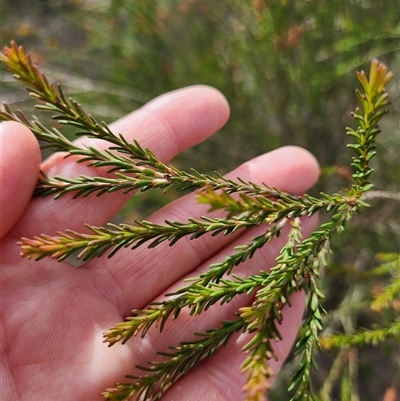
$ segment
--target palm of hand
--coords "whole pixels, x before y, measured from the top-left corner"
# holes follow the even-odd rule
[[[236,309],[252,300],[242,296],[223,308],[216,307],[204,316],[189,319],[183,312],[177,323],[167,325],[161,336],[156,329],[150,331],[146,340],[133,338],[125,345],[115,345],[110,349],[103,342],[102,333],[126,317],[133,308],[142,308],[170,289],[182,286],[184,277],[197,275],[211,263],[229,254],[235,245],[248,242],[256,233],[252,230],[233,237],[202,238],[193,242],[183,239],[171,249],[164,243],[152,250],[143,247],[134,251],[122,250],[111,259],[104,257],[92,260],[83,268],[77,269],[69,264],[47,259],[35,263],[21,259],[16,242],[20,236],[30,237],[42,233],[52,234],[67,228],[81,230],[84,222],[101,226],[114,215],[128,198],[118,192],[104,197],[73,200],[68,196],[59,200],[34,198],[26,207],[30,190],[36,181],[38,151],[31,134],[16,124],[3,125],[3,144],[7,144],[7,132],[13,131],[13,143],[18,149],[17,159],[13,156],[13,176],[2,174],[2,189],[12,195],[3,197],[3,232],[8,232],[1,242],[1,347],[2,351],[1,382],[2,399],[35,400],[102,400],[100,393],[117,382],[124,381],[124,374],[138,373],[134,366],[155,359],[154,352],[192,336],[193,332],[217,326],[221,320],[230,319]],[[166,161],[184,149],[205,139],[224,124],[228,116],[226,101],[215,91],[201,86],[172,93],[158,99],[113,126],[114,132],[121,132],[129,139],[135,138]],[[238,335],[228,348],[223,349],[182,380],[166,394],[166,399],[219,399],[234,400],[243,398],[240,391],[244,378],[239,375],[239,368],[244,356],[238,352],[247,340]],[[244,164],[231,175],[255,182],[264,182],[290,192],[303,192],[317,180],[318,168],[314,159],[305,151],[295,148],[284,148]],[[168,218],[183,221],[189,216],[198,217],[207,210],[197,205],[194,196],[185,196],[154,214],[150,219],[159,223]],[[273,366],[276,370],[289,350],[300,321],[303,304],[302,294],[296,294],[294,307],[287,310],[282,331],[286,340],[277,345],[277,353],[283,357]],[[75,175],[93,173],[88,167],[55,155],[41,167],[51,174]],[[279,239],[234,272],[248,274],[271,265],[284,239]],[[21,195],[17,198],[16,178],[20,180]],[[3,171],[10,167],[5,152]],[[311,228],[313,222],[306,222],[305,226]],[[25,144],[23,148],[19,148],[18,141]],[[105,146],[97,140],[98,147]],[[227,388],[227,379],[232,385]]]

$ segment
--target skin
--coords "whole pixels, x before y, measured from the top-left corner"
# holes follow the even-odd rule
[[[228,306],[211,308],[206,314],[193,318],[184,313],[160,335],[156,329],[150,331],[145,339],[133,338],[125,345],[117,344],[110,348],[102,342],[102,333],[125,318],[133,308],[142,308],[165,293],[182,286],[185,277],[195,276],[232,252],[233,246],[246,243],[257,234],[257,230],[243,231],[234,236],[202,237],[194,242],[184,238],[173,247],[163,243],[152,251],[143,246],[134,251],[123,249],[110,260],[105,256],[93,260],[80,268],[48,258],[35,262],[21,258],[16,243],[21,236],[30,237],[42,233],[51,234],[68,229],[83,231],[83,224],[103,225],[113,217],[129,198],[119,192],[100,197],[73,199],[69,194],[56,201],[51,198],[31,198],[40,167],[51,175],[59,174],[72,177],[82,174],[100,175],[98,171],[57,153],[41,165],[38,143],[30,131],[17,123],[2,123],[1,128],[1,190],[0,194],[1,230],[0,252],[1,264],[1,331],[0,398],[6,400],[59,400],[88,401],[103,400],[99,393],[123,380],[125,375],[138,373],[134,366],[155,358],[154,352],[193,336],[192,332],[218,326],[219,321],[233,318],[232,312],[252,301],[248,296],[236,297]],[[229,107],[225,98],[217,90],[204,86],[195,86],[169,93],[158,98],[112,125],[113,131],[150,148],[164,163],[185,149],[203,141],[225,124],[229,116]],[[243,400],[245,396],[241,389],[247,377],[238,372],[245,356],[240,350],[250,338],[238,333],[231,343],[182,379],[165,394],[165,400]],[[303,193],[318,180],[319,168],[315,158],[305,150],[295,147],[285,147],[260,156],[242,165],[228,176],[266,184],[294,193]],[[304,294],[296,293],[292,299],[293,307],[284,309],[284,321],[280,329],[284,339],[275,346],[279,361],[271,361],[272,370],[277,373],[292,344],[300,323],[304,307]],[[189,195],[175,201],[148,218],[160,223],[166,219],[184,221],[190,216],[199,217],[207,212],[207,207],[196,204],[195,195]],[[254,257],[234,270],[238,275],[251,274],[270,267],[286,238],[280,238],[256,253]],[[304,220],[305,236],[315,227],[315,220]],[[102,141],[84,139],[85,142],[103,149],[108,145]]]

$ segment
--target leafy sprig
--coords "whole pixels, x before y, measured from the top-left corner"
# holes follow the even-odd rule
[[[148,366],[137,366],[137,368],[149,373],[140,376],[128,375],[125,377],[134,381],[127,383],[118,383],[115,388],[108,389],[102,394],[106,399],[114,401],[123,401],[133,399],[154,401],[160,399],[167,389],[180,378],[194,368],[204,359],[211,356],[222,346],[226,345],[233,334],[237,332],[245,330],[247,324],[241,319],[223,322],[220,328],[207,330],[206,332],[195,333],[196,337],[200,337],[202,339],[184,342],[181,342],[179,346],[170,346],[170,352],[158,352],[158,354],[168,358],[161,362],[149,362]]]
[[[166,221],[164,226],[147,221],[136,221],[136,226],[123,224],[119,225],[110,224],[106,227],[97,227],[85,225],[93,234],[84,234],[69,230],[65,232],[60,232],[58,236],[50,236],[43,234],[32,239],[23,237],[19,243],[21,247],[22,256],[39,260],[44,257],[50,256],[61,261],[78,251],[77,258],[85,261],[94,255],[100,256],[110,249],[109,257],[111,257],[122,247],[134,249],[150,240],[149,248],[154,247],[167,240],[173,245],[184,236],[190,235],[191,240],[210,232],[216,235],[222,232],[226,235],[242,228],[249,228],[257,225],[257,219],[251,218],[248,222],[232,218],[228,219],[204,217],[200,220],[190,219],[188,223]]]
[[[241,371],[249,376],[243,390],[247,393],[247,401],[264,401],[270,386],[269,360],[276,357],[272,343],[283,338],[278,328],[283,318],[282,309],[289,307],[291,294],[304,288],[307,293],[307,313],[297,345],[300,362],[291,380],[290,390],[295,390],[292,400],[310,400],[313,396],[310,384],[311,370],[316,367],[315,353],[322,344],[356,344],[380,337],[398,336],[398,325],[379,331],[363,333],[353,339],[338,337],[319,340],[325,313],[319,275],[321,267],[328,267],[327,256],[334,236],[344,230],[352,216],[366,206],[367,191],[372,188],[370,160],[376,155],[375,138],[379,131],[378,124],[389,102],[384,88],[392,75],[382,63],[373,59],[369,78],[364,72],[356,73],[365,93],[356,92],[362,106],[352,114],[359,127],[346,129],[356,142],[347,146],[355,152],[352,162],[354,183],[350,189],[331,195],[321,193],[319,197],[295,196],[264,185],[226,178],[217,173],[211,176],[193,170],[186,172],[161,162],[152,152],[135,141],[130,143],[121,134],[115,135],[104,122],[99,122],[74,100],[65,96],[60,84],[51,84],[22,48],[13,43],[4,49],[0,59],[19,81],[27,86],[39,109],[52,112],[59,123],[75,127],[77,137],[83,136],[109,141],[110,148],[103,150],[69,141],[59,130],[46,128],[37,118],[29,119],[20,111],[13,112],[6,103],[0,111],[0,121],[17,121],[28,127],[44,145],[58,152],[65,152],[65,157],[76,156],[78,161],[107,172],[108,176],[51,177],[42,173],[35,190],[35,195],[60,197],[70,193],[75,197],[97,195],[118,191],[148,190],[158,188],[166,191],[173,187],[179,189],[198,188],[198,202],[209,205],[210,211],[217,210],[226,213],[224,217],[189,218],[187,222],[167,221],[163,224],[137,220],[134,225],[87,226],[89,233],[79,233],[69,230],[54,236],[42,234],[31,239],[22,238],[20,244],[23,257],[38,259],[48,256],[61,260],[74,254],[85,260],[108,251],[111,258],[120,248],[134,248],[146,244],[151,248],[167,241],[172,245],[185,236],[193,240],[208,233],[212,235],[229,235],[239,230],[262,226],[265,230],[246,244],[238,246],[223,260],[212,265],[198,277],[191,278],[185,287],[166,295],[166,299],[141,310],[134,310],[129,318],[104,333],[104,340],[110,345],[120,342],[124,343],[135,335],[145,336],[152,326],[162,331],[168,319],[176,319],[184,308],[189,308],[192,315],[204,314],[211,306],[229,302],[240,293],[254,296],[252,304],[236,311],[235,320],[222,322],[220,327],[196,334],[196,339],[182,342],[167,352],[158,352],[163,359],[138,368],[146,373],[138,376],[127,375],[131,383],[121,383],[103,393],[108,400],[157,400],[177,380],[222,346],[226,345],[233,334],[241,330],[253,335],[244,349],[247,355]],[[287,241],[276,259],[276,264],[268,273],[261,268],[259,274],[238,278],[233,270],[284,231],[289,224],[290,230]],[[300,217],[311,216],[317,212],[331,212],[331,217],[307,238],[302,238]],[[398,281],[393,281],[374,302],[380,307],[399,292]]]
[[[375,138],[380,132],[378,124],[381,119],[388,111],[384,108],[389,104],[388,95],[384,89],[386,84],[393,76],[393,72],[388,72],[385,65],[374,59],[371,63],[370,75],[369,80],[364,71],[357,72],[357,77],[364,89],[364,93],[361,93],[357,88],[356,93],[362,105],[362,110],[358,108],[352,115],[358,124],[357,131],[351,128],[347,128],[347,134],[354,137],[357,143],[346,145],[357,154],[353,157],[352,164],[354,171],[353,176],[358,191],[364,192],[372,188],[369,178],[373,171],[370,165],[370,161],[376,154]]]
[[[394,322],[390,327],[375,327],[370,330],[364,329],[352,335],[344,334],[336,334],[329,337],[321,338],[321,346],[328,350],[345,346],[346,347],[351,347],[363,345],[376,345],[393,337],[396,341],[400,341],[400,322]]]

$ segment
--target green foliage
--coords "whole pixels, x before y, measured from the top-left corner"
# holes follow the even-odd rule
[[[108,150],[101,152],[93,148],[80,146],[70,141],[59,130],[47,128],[36,119],[30,119],[21,111],[13,112],[7,104],[0,112],[0,121],[19,121],[32,130],[36,136],[55,151],[63,151],[79,157],[79,162],[87,162],[94,167],[107,167],[114,178],[89,177],[83,176],[71,179],[41,175],[34,193],[39,196],[53,195],[57,198],[72,191],[76,197],[94,194],[98,196],[115,191],[162,189],[164,193],[172,187],[179,189],[199,188],[198,201],[210,205],[210,210],[222,209],[226,214],[225,218],[189,218],[188,222],[168,221],[163,224],[155,224],[148,221],[136,221],[134,225],[123,224],[104,227],[87,226],[91,232],[87,235],[68,230],[53,237],[45,234],[32,238],[22,238],[20,244],[23,257],[38,259],[48,256],[61,260],[79,251],[78,258],[87,259],[108,251],[110,257],[123,247],[135,248],[149,242],[150,249],[167,240],[173,245],[186,235],[193,240],[208,232],[214,235],[228,235],[240,229],[258,226],[264,227],[264,232],[247,243],[236,247],[233,254],[210,266],[208,271],[192,279],[188,285],[168,295],[167,299],[142,310],[134,310],[131,317],[104,333],[104,340],[111,346],[139,334],[143,336],[155,324],[161,332],[166,321],[177,317],[183,308],[189,308],[192,315],[204,314],[211,305],[229,302],[238,294],[246,293],[255,295],[252,305],[238,310],[233,321],[222,322],[220,327],[196,334],[200,339],[170,346],[171,352],[159,352],[165,360],[138,367],[145,373],[140,376],[127,376],[130,382],[117,384],[115,388],[106,390],[103,394],[106,399],[115,400],[141,399],[156,400],[179,378],[220,347],[227,345],[232,334],[241,330],[254,335],[243,350],[249,354],[241,369],[249,376],[244,388],[249,400],[264,400],[266,392],[270,389],[268,360],[276,357],[270,341],[283,338],[277,327],[282,320],[282,310],[290,305],[290,297],[295,292],[305,288],[307,295],[307,315],[295,350],[300,360],[291,380],[290,390],[295,390],[292,400],[308,400],[314,397],[311,387],[311,372],[317,365],[316,350],[322,347],[357,345],[399,336],[399,323],[393,322],[384,329],[321,340],[320,333],[323,329],[325,310],[322,304],[324,297],[320,275],[328,266],[327,257],[337,233],[343,233],[353,215],[367,208],[366,198],[372,187],[370,161],[376,154],[375,139],[379,132],[378,124],[385,113],[389,98],[383,88],[392,76],[383,63],[373,59],[369,77],[362,72],[357,75],[365,93],[356,92],[362,106],[352,114],[359,127],[346,130],[356,143],[348,145],[356,154],[352,158],[353,186],[333,194],[320,193],[319,197],[290,195],[264,185],[260,186],[240,179],[236,181],[223,178],[220,174],[209,175],[194,171],[187,172],[163,163],[148,149],[143,149],[138,142],[128,143],[122,135],[114,135],[105,123],[97,121],[74,100],[65,97],[60,85],[51,84],[21,48],[12,41],[11,48],[5,48],[0,58],[17,79],[27,86],[39,109],[52,112],[57,123],[75,128],[76,134],[107,140],[111,145]],[[285,226],[290,226],[289,238],[276,259],[276,264],[269,272],[261,271],[258,275],[241,278],[231,274],[236,266],[243,262],[281,233]],[[318,212],[330,213],[330,217],[308,238],[302,237],[300,216],[311,216]],[[373,308],[379,309],[391,304],[399,291],[398,279],[394,279],[373,302]]]

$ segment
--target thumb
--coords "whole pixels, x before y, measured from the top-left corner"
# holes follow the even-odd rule
[[[13,122],[5,122],[0,125],[0,239],[13,227],[25,209],[32,195],[39,172],[41,157],[39,145],[35,137],[27,128],[20,124]]]

